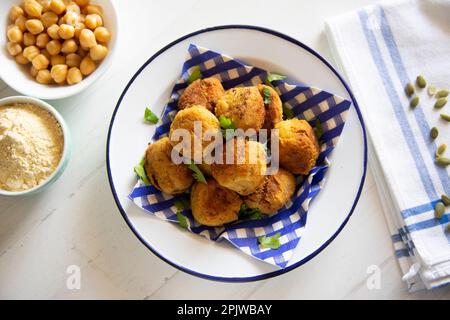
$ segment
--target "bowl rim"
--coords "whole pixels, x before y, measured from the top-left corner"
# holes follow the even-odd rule
[[[63,90],[56,91],[48,90],[53,88],[48,87],[41,93],[37,94],[28,92],[22,88],[9,78],[7,74],[0,72],[0,79],[4,81],[7,86],[8,86],[22,95],[27,96],[31,96],[39,99],[52,100],[58,100],[71,97],[83,91],[89,87],[94,83],[108,70],[111,65],[116,52],[120,31],[118,14],[116,6],[112,0],[103,0],[108,2],[111,7],[112,16],[107,22],[115,26],[115,35],[108,44],[108,55],[99,65],[97,69],[90,75],[77,84],[72,86],[64,85],[68,88],[64,91],[64,87],[55,87]],[[36,82],[35,85],[45,86]]]
[[[61,115],[56,109],[46,102],[41,100],[37,98],[24,96],[11,96],[0,99],[0,106],[17,103],[29,103],[39,107],[51,113],[58,122],[62,130],[63,135],[64,143],[63,151],[57,167],[55,169],[42,183],[32,188],[21,191],[9,191],[0,189],[0,196],[20,196],[30,194],[42,189],[49,185],[58,174],[64,167],[66,161],[70,155],[70,147],[71,143],[70,138],[70,132],[66,123]]]

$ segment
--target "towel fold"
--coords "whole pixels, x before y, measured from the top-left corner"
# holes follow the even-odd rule
[[[433,108],[437,99],[428,92],[429,85],[442,89],[450,89],[450,1],[427,0],[423,1],[401,1],[384,2],[326,21],[327,36],[338,66],[346,77],[361,107],[369,133],[370,143],[370,162],[383,202],[386,219],[391,232],[396,256],[410,290],[414,291],[423,288],[434,288],[450,282],[450,234],[449,230],[450,206],[440,220],[435,217],[434,208],[442,194],[450,194],[449,167],[442,167],[436,164],[436,149],[441,144],[450,143],[450,123],[439,118],[441,113],[450,114],[450,102],[442,109]],[[417,75],[423,75],[427,81],[427,88],[422,89],[415,85],[415,95],[421,100],[416,108],[410,108],[410,99],[405,93],[405,86],[409,83],[415,83]],[[430,137],[431,127],[438,127],[439,135],[435,140]],[[446,156],[450,158],[448,150]]]

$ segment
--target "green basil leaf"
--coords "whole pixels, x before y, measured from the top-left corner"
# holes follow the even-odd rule
[[[156,124],[158,123],[159,119],[149,108],[146,108],[145,111],[144,116],[144,120],[151,123]]]
[[[281,246],[279,239],[281,235],[281,233],[276,233],[275,235],[268,237],[264,236],[260,237],[258,237],[258,241],[262,248],[266,248],[277,249]]]

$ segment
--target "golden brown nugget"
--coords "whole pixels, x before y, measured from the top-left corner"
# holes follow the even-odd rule
[[[197,181],[192,188],[191,195],[191,206],[194,219],[199,223],[208,226],[220,226],[237,220],[242,201],[238,194],[221,186],[213,179],[208,179],[206,184]]]
[[[209,111],[214,112],[215,107],[218,99],[224,95],[225,91],[222,85],[218,79],[214,78],[207,78],[203,79],[199,79],[191,83],[185,90],[181,95],[178,102],[178,108],[181,110],[196,105],[202,106],[208,109]]]
[[[233,139],[226,144],[223,150],[223,164],[213,163],[211,166],[211,173],[220,185],[237,192],[241,195],[247,195],[255,191],[259,185],[263,182],[267,167],[266,162],[266,153],[262,144],[256,141],[241,140],[244,144],[243,148],[238,147],[237,139]],[[226,159],[227,149],[231,149],[232,144],[234,149],[234,159],[233,163],[229,164],[226,163]]]
[[[313,129],[307,121],[298,119],[292,119],[279,122],[274,127],[279,130],[279,157],[280,165],[294,174],[298,174],[307,175],[316,163],[319,153],[319,145]]]
[[[271,87],[266,85],[260,84],[258,88],[263,98],[264,98],[264,91],[268,90],[270,94],[270,103],[265,104],[265,118],[263,128],[271,130],[270,129],[274,128],[275,124],[283,120],[283,114],[282,103],[280,98],[277,92]]]
[[[273,214],[283,207],[291,198],[295,191],[295,178],[293,174],[286,170],[280,168],[275,175],[267,175],[261,185],[257,188],[255,192],[245,197],[244,201],[249,208],[257,209],[261,212],[267,214]]]
[[[217,102],[215,113],[217,117],[224,116],[232,120],[233,124],[238,128],[245,130],[252,128],[258,132],[263,126],[265,119],[265,108],[263,99],[257,87],[237,87],[227,90],[225,93]]]
[[[170,127],[169,137],[173,146],[178,145],[182,141],[177,141],[174,136],[174,132],[179,129],[184,129],[189,132],[191,139],[191,155],[185,154],[182,155],[194,160],[195,141],[198,141],[200,150],[198,150],[199,154],[203,155],[203,149],[213,142],[214,138],[209,141],[205,140],[205,134],[208,130],[212,130],[209,132],[215,132],[220,136],[220,125],[218,119],[212,113],[202,106],[193,106],[189,108],[181,110],[177,113]],[[194,127],[196,120],[203,134],[200,136],[195,136]]]
[[[192,171],[184,164],[175,165],[171,160],[172,145],[167,137],[165,137],[153,143],[148,146],[145,155],[144,168],[149,179],[153,186],[165,193],[170,194],[174,194],[181,193],[187,190],[193,183]]]

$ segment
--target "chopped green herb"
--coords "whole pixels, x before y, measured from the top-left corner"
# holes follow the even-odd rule
[[[151,123],[156,124],[158,123],[159,119],[149,108],[146,108],[145,111],[144,116],[144,120]]]
[[[184,197],[180,197],[174,202],[174,206],[176,207],[178,211],[183,211],[185,209],[189,208],[190,204],[188,199]]]
[[[221,115],[219,118],[219,121],[221,128],[222,135],[228,140],[230,138],[229,133],[233,133],[234,135],[234,130],[236,130],[236,127],[232,121],[232,120],[225,116]],[[227,130],[233,130],[232,132],[230,131],[227,132]]]
[[[316,120],[316,121],[314,130],[317,138],[319,141],[323,135],[323,128],[321,123],[319,119]]]
[[[256,220],[257,219],[261,219],[266,217],[266,215],[262,213],[257,209],[253,209],[248,207],[245,203],[243,203],[238,214],[239,218],[242,219],[252,219]]]
[[[192,71],[188,79],[188,84],[190,84],[195,81],[202,78],[202,75],[201,70],[199,66],[195,66]]]
[[[144,183],[146,185],[151,185],[150,181],[149,180],[145,171],[144,164],[144,159],[142,159],[139,163],[139,164],[134,167],[134,171]]]
[[[201,171],[198,167],[194,162],[190,162],[192,163],[188,165],[188,168],[193,171],[193,175],[194,179],[195,179],[200,182],[203,183],[207,184],[206,179]]]
[[[265,86],[263,90],[264,96],[264,104],[267,105],[271,103],[271,98],[270,89],[266,87]]]
[[[294,118],[294,113],[292,109],[287,106],[288,105],[283,104],[283,117],[285,120]]]
[[[270,237],[262,236],[263,237],[258,237],[258,241],[262,248],[266,248],[277,249],[281,246],[279,239],[281,235],[279,232],[274,235]]]
[[[179,226],[186,229],[188,228],[188,224],[187,219],[180,211],[178,212],[177,213],[177,219],[179,223]]]
[[[275,74],[269,73],[267,77],[267,81],[270,82],[280,80],[282,80],[286,78],[286,76]]]
[[[236,127],[230,118],[229,118],[225,116],[221,115],[219,118],[219,122],[222,129],[236,129]]]

